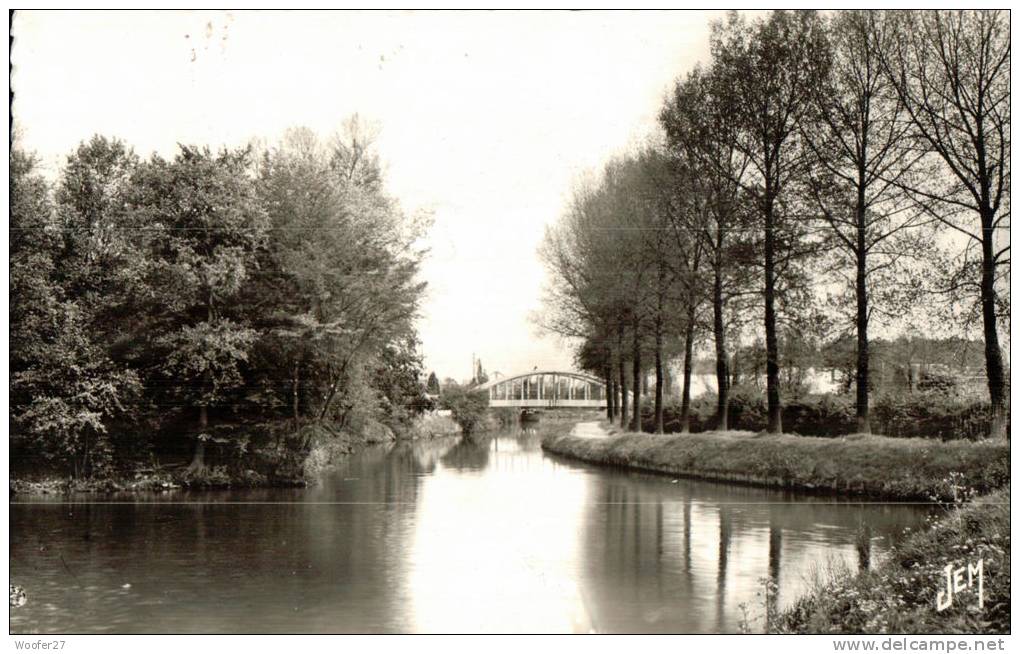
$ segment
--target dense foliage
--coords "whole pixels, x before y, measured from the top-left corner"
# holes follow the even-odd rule
[[[11,435],[15,457],[45,457],[74,475],[91,475],[156,454],[191,455],[191,472],[203,471],[209,445],[221,454],[245,450],[253,425],[272,433],[317,421],[337,430],[379,423],[396,431],[428,407],[413,321],[424,285],[416,279],[421,253],[414,248],[424,224],[404,214],[384,189],[382,169],[362,126],[355,119],[328,144],[305,129],[290,130],[278,145],[257,153],[251,148],[213,152],[206,148],[184,145],[171,160],[155,155],[143,161],[119,140],[96,136],[70,154],[55,184],[46,183],[32,156],[14,147],[10,159]],[[275,440],[299,448],[308,442]]]
[[[927,438],[943,440],[978,440],[986,437],[992,420],[991,406],[986,402],[978,402],[957,398],[940,391],[930,391],[907,395],[898,393],[882,394],[875,397],[871,417],[872,427],[876,433],[901,438]],[[857,433],[854,399],[849,395],[815,394],[789,400],[784,406],[784,429],[789,433],[813,436],[834,437]],[[767,409],[764,395],[755,389],[739,386],[731,392],[729,429],[763,432],[767,424]],[[710,393],[694,400],[691,404],[687,423],[688,431],[695,433],[717,430],[716,398]],[[666,404],[664,411],[664,431],[669,434],[683,431],[681,406],[674,402]],[[642,413],[642,424],[645,431],[653,431],[654,415],[649,409]]]
[[[488,412],[488,392],[478,390],[471,385],[463,386],[453,383],[447,383],[443,388],[440,403],[441,408],[450,411],[450,415],[465,435],[470,435],[477,430],[485,426]]]

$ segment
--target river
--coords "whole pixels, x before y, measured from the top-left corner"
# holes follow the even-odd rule
[[[791,604],[818,573],[879,562],[895,540],[923,523],[926,513],[918,506],[857,502],[608,469],[569,461],[541,452],[539,430],[570,428],[561,424],[543,424],[536,428],[508,430],[473,440],[453,439],[374,446],[351,456],[311,488],[123,495],[72,500],[20,497],[10,506],[11,582],[26,587],[29,603],[10,612],[13,633],[234,633],[523,632],[712,633],[762,629],[767,614]]]

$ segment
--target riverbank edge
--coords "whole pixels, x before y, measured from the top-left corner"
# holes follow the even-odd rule
[[[547,452],[584,462],[694,479],[899,501],[920,500],[945,502],[944,512],[892,550],[890,558],[876,568],[858,573],[850,570],[830,570],[827,578],[818,580],[809,594],[767,622],[768,633],[809,634],[939,633],[986,634],[1010,634],[1010,514],[1009,445],[1002,443],[931,442],[918,439],[895,439],[869,436],[837,443],[840,439],[772,436],[751,433],[660,435],[628,433],[613,436],[611,424],[586,425],[587,437],[556,435],[543,438],[542,447]],[[867,447],[874,461],[885,454],[882,464],[874,467],[871,479],[854,479],[852,471],[860,461],[854,456],[829,462],[844,469],[845,475],[818,480],[792,477],[788,461],[767,473],[756,470],[733,472],[698,466],[721,455],[736,465],[781,446],[804,457],[832,456]],[[937,594],[945,584],[945,567],[964,568],[983,562],[984,608],[978,607],[974,589],[957,596],[953,605],[941,612],[936,609]],[[896,467],[943,473],[926,486],[894,484],[875,478],[879,470],[886,471]],[[765,457],[762,466],[777,466],[779,461]]]
[[[567,434],[546,436],[541,445],[546,452],[585,462],[692,479],[895,501],[955,502],[962,494],[983,495],[1009,484],[1009,443],[985,441],[939,441],[868,436],[828,438],[734,432],[667,435],[628,433],[613,436],[605,422],[599,424],[602,438],[583,437]]]
[[[109,493],[164,492],[179,490],[212,490],[305,487],[311,484],[324,470],[367,446],[404,441],[422,441],[463,435],[460,427],[447,416],[429,415],[421,418],[399,434],[379,424],[374,424],[358,431],[336,430],[321,423],[311,423],[289,431],[279,442],[291,440],[306,441],[309,445],[305,453],[291,452],[290,473],[266,475],[256,472],[254,458],[250,459],[251,466],[237,465],[230,467],[210,465],[201,474],[190,474],[183,465],[147,468],[142,472],[123,471],[99,478],[72,479],[53,474],[25,478],[12,471],[9,481],[9,496],[46,495],[89,495]]]
[[[926,634],[970,634],[981,635],[1010,633],[1011,566],[1010,561],[1010,490],[1008,486],[947,511],[893,549],[888,560],[873,569],[854,574],[845,570],[819,582],[811,592],[777,615],[767,628],[770,633],[803,634]],[[981,598],[973,586],[957,593],[948,607],[938,610],[939,591],[947,586],[945,566],[955,570],[977,565],[981,565]]]

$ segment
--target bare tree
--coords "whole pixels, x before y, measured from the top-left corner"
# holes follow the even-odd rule
[[[629,327],[631,340],[632,401],[629,428],[633,431],[641,431],[642,378],[644,370],[642,356],[650,324],[654,319],[654,284],[649,282],[655,272],[655,259],[648,254],[653,251],[650,242],[659,237],[656,231],[660,226],[656,218],[654,205],[649,199],[647,172],[637,157],[622,157],[611,162],[606,171],[604,185],[607,196],[608,221],[599,228],[608,235],[612,235],[609,262],[605,269],[612,272],[619,285],[616,293],[619,325]]]
[[[748,172],[739,181],[754,202],[763,234],[764,287],[763,291],[768,413],[767,432],[782,432],[777,319],[777,302],[784,275],[798,257],[807,253],[800,249],[803,225],[797,214],[797,200],[794,191],[803,178],[808,162],[808,151],[799,138],[801,125],[811,113],[814,91],[825,78],[828,60],[824,26],[815,12],[800,11],[792,12],[777,11],[749,26],[733,13],[727,21],[713,26],[712,46],[714,65],[720,75],[719,88],[730,105],[739,128],[734,147],[749,160]]]
[[[726,307],[734,297],[745,292],[751,283],[750,267],[737,265],[733,253],[744,227],[745,210],[742,204],[740,182],[747,166],[747,157],[736,149],[734,117],[729,107],[713,89],[714,78],[711,70],[695,69],[677,84],[661,110],[659,120],[666,133],[668,156],[674,168],[682,171],[675,178],[684,180],[683,188],[677,191],[685,197],[702,197],[704,202],[700,211],[676,211],[672,213],[674,232],[678,239],[698,238],[705,251],[704,263],[711,277],[712,328],[715,348],[717,391],[716,429],[726,430],[728,426],[730,375],[727,341],[727,328],[730,322]]]
[[[1010,176],[1010,32],[1008,11],[891,11],[883,17],[896,32],[881,51],[881,67],[894,88],[920,138],[942,163],[944,174],[929,177],[917,183],[901,185],[940,222],[966,239],[968,248],[977,248],[980,253],[978,290],[985,343],[986,372],[992,409],[992,436],[1006,437],[1006,376],[998,334],[999,292],[996,285],[1009,268]],[[975,282],[963,283],[956,288],[965,289]]]
[[[681,398],[681,422],[685,431],[689,431],[689,421],[692,353],[695,336],[695,323],[697,308],[703,298],[697,277],[701,251],[697,238],[692,238],[689,231],[677,231],[676,215],[689,208],[690,203],[684,201],[686,189],[679,188],[673,167],[659,145],[649,145],[634,158],[634,188],[630,195],[643,200],[639,224],[644,235],[642,250],[651,265],[649,287],[651,291],[646,309],[653,345],[655,384],[653,431],[660,434],[664,432],[665,362],[669,354],[668,342],[678,335],[683,335],[684,366],[685,370],[683,392]]]
[[[915,211],[899,187],[907,181],[918,156],[910,138],[911,129],[904,106],[880,68],[879,53],[895,35],[883,25],[872,20],[867,11],[840,11],[830,23],[831,63],[830,76],[818,89],[816,100],[818,120],[803,124],[802,132],[818,163],[809,173],[807,188],[823,222],[830,228],[839,263],[845,262],[854,273],[851,285],[855,305],[856,353],[856,431],[870,434],[868,325],[873,313],[871,287],[879,277],[912,251],[912,228],[923,222],[921,212]]]
[[[593,366],[592,353],[599,353],[606,359],[595,366],[606,369],[602,373],[607,379],[607,391],[614,398],[607,403],[612,407],[611,419],[618,415],[624,428],[628,421],[626,359],[624,337],[631,323],[631,305],[626,276],[619,272],[621,265],[619,245],[620,233],[617,214],[613,211],[604,176],[595,183],[578,185],[574,190],[570,205],[555,226],[548,230],[538,253],[551,273],[543,298],[543,313],[534,319],[543,330],[581,341],[577,358]],[[617,409],[615,399],[619,387],[621,401]]]

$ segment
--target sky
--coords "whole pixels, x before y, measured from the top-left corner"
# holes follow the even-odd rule
[[[273,142],[289,127],[306,126],[327,137],[355,113],[378,128],[377,149],[386,169],[388,190],[408,212],[430,211],[433,223],[425,244],[430,250],[421,274],[429,286],[418,324],[426,367],[442,377],[470,378],[472,355],[480,358],[488,371],[506,374],[534,369],[573,369],[570,344],[540,332],[531,318],[540,310],[545,271],[536,253],[545,229],[562,214],[575,181],[655,132],[657,111],[675,79],[708,56],[709,25],[716,12],[113,12],[19,12],[13,20],[14,121],[25,148],[38,154],[52,177],[72,148],[95,133],[122,138],[142,156],[155,152],[171,157],[179,143],[237,146],[256,138]]]

